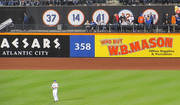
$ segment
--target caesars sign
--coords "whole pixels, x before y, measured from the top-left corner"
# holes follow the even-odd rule
[[[40,36],[4,36],[2,35],[0,39],[0,56],[5,57],[17,57],[21,56],[28,57],[28,56],[33,57],[43,57],[63,56],[69,56],[68,53],[69,51],[64,47],[62,46],[68,45],[69,41],[68,40],[69,38],[65,36],[44,36],[46,37]],[[63,37],[63,41],[62,39]],[[66,53],[68,54],[65,54]]]

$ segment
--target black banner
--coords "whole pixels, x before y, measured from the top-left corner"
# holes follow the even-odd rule
[[[1,35],[0,38],[0,57],[69,57],[70,55],[69,46],[70,48],[69,41],[69,36],[63,36],[45,35],[46,36],[38,35],[35,36],[31,35]]]
[[[84,28],[83,24],[87,21],[85,20],[89,20],[91,21],[93,17],[92,17],[94,12],[99,9],[102,9],[106,11],[109,15],[109,22],[107,23],[112,23],[112,18],[114,14],[114,13],[118,13],[122,10],[126,9],[130,11],[131,11],[134,16],[134,19],[135,23],[139,23],[137,22],[139,14],[142,13],[148,9],[152,9],[157,12],[157,13],[159,16],[159,18],[156,25],[162,25],[163,21],[163,18],[166,13],[169,13],[169,17],[171,17],[174,12],[174,6],[87,6],[77,6],[75,7],[52,7],[51,10],[52,9],[58,12],[60,16],[60,20],[58,24],[63,24],[63,28],[66,29],[77,28]],[[43,8],[36,7],[36,8],[38,11],[38,13],[34,14],[34,13],[30,7],[26,7],[26,10],[29,16],[33,18],[28,22],[31,24],[44,24],[44,26],[46,26],[43,22],[42,17],[44,12],[48,10],[51,8],[46,7],[41,7]],[[77,27],[75,27],[69,24],[68,19],[68,15],[73,9],[77,9],[83,12],[84,14],[84,23],[81,25]]]
[[[46,25],[43,21],[43,14],[48,10],[52,10],[56,11],[59,15],[59,21],[53,26],[55,26],[58,24],[63,24],[63,29],[74,29],[83,28],[84,30],[84,25],[83,25],[86,21],[87,20],[92,20],[94,12],[98,10],[98,9],[102,9],[106,11],[109,15],[109,19],[108,23],[112,23],[112,18],[115,12],[116,13],[120,13],[120,11],[126,10],[127,10],[133,14],[135,23],[138,23],[137,20],[140,13],[145,13],[146,10],[148,14],[153,11],[152,10],[156,12],[158,14],[153,13],[153,15],[156,15],[156,19],[158,16],[158,19],[156,23],[156,25],[162,25],[163,21],[163,18],[166,13],[169,13],[169,17],[171,17],[173,13],[174,15],[175,7],[173,6],[67,6],[63,6],[59,7],[22,7],[14,8],[16,7],[11,8],[7,7],[1,7],[0,9],[0,13],[4,15],[1,18],[0,16],[0,21],[2,22],[9,18],[12,18],[14,24],[22,24],[24,15],[23,13],[26,12],[28,16],[29,19],[28,24],[31,24],[40,25],[39,29],[40,28],[45,30],[50,29],[57,29],[57,27],[50,27]],[[83,23],[78,26],[72,26],[69,22],[68,15],[73,9],[77,9],[81,11],[84,15],[84,19]],[[48,15],[47,15],[46,19],[49,21],[54,19],[55,17]],[[33,26],[29,26],[29,29],[34,29],[37,27]],[[22,27],[20,28],[16,27],[16,29],[21,29]],[[127,13],[124,11],[125,15]],[[147,11],[147,10],[151,10],[152,11]],[[80,19],[81,21],[81,18],[77,18]]]

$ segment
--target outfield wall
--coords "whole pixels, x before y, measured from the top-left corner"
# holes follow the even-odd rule
[[[179,46],[180,34],[165,33],[159,33],[155,34],[149,33],[110,33],[112,34],[106,33],[0,33],[0,56],[3,57],[180,57],[180,50]]]

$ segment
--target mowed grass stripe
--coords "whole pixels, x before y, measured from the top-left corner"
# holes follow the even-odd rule
[[[122,71],[110,70],[106,71],[98,70],[63,70],[28,70],[15,70],[17,71],[9,70],[2,70],[0,73],[0,105],[60,105],[58,104],[67,105],[153,105],[173,105],[178,105],[180,102],[180,98],[179,91],[180,85],[179,81],[180,79],[180,75],[179,71],[137,71],[139,70],[126,71],[120,70]],[[55,78],[59,84],[59,90],[58,94],[60,101],[58,102],[53,102],[52,90],[50,88],[52,83]]]

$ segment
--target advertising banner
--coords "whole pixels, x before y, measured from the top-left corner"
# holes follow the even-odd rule
[[[69,45],[69,36],[62,36],[48,35],[44,36],[40,35],[32,36],[34,35],[0,35],[0,57],[68,57],[70,56]]]
[[[32,35],[5,35],[0,35],[0,57],[180,57],[180,49],[179,45],[180,35],[176,33],[123,33],[94,33],[94,35],[82,33],[78,33],[74,35],[71,35],[72,33],[65,34],[55,33],[51,35],[43,33],[44,34]]]
[[[162,35],[151,34],[145,35],[147,34],[142,35],[134,34],[114,35],[107,34],[109,35],[96,35],[95,38],[95,57],[180,57],[180,49],[179,44],[180,36],[176,34],[167,34],[160,36]]]

